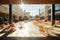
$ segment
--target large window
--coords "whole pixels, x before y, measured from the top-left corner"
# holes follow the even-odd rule
[[[2,23],[9,20],[9,5],[0,5],[0,23]]]
[[[60,11],[60,5],[56,5],[55,8],[56,11]]]

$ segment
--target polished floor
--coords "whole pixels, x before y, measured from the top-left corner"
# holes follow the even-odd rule
[[[7,32],[6,34],[4,33],[3,34],[0,34],[0,40],[60,40],[60,28],[56,27],[53,28],[53,30],[49,30],[49,36],[46,36],[42,34],[39,30],[38,27],[35,27],[35,25],[32,25],[32,23],[30,22],[26,24],[25,24],[22,22],[22,25],[24,25],[22,28],[21,27],[17,27],[17,26],[21,26],[20,23],[17,23],[15,25],[16,26],[16,31],[12,33]],[[4,35],[5,34],[5,35]]]

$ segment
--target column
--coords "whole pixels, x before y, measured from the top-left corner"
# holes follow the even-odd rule
[[[52,4],[52,6],[51,17],[52,27],[55,23],[55,4]]]
[[[9,20],[11,23],[13,15],[12,14],[12,6],[13,5],[9,4]]]

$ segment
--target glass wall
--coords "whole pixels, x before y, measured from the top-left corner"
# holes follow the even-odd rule
[[[2,23],[9,20],[9,5],[0,5],[0,23]]]
[[[57,27],[59,27],[60,25],[60,4],[56,4],[55,7],[55,22]]]

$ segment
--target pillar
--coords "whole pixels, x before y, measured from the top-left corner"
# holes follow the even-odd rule
[[[52,6],[51,17],[52,27],[55,23],[55,4],[52,4]]]
[[[13,15],[12,14],[12,6],[13,5],[9,4],[9,20],[11,23]]]

